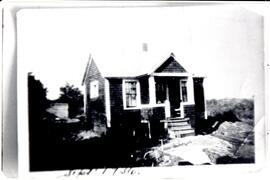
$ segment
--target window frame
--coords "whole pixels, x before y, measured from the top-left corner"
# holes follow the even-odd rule
[[[124,109],[139,109],[141,106],[141,100],[140,95],[141,97],[140,90],[140,84],[139,80],[135,79],[123,79],[122,84],[122,89],[123,105]],[[132,107],[127,107],[126,98],[127,98],[126,93],[126,85],[125,87],[126,82],[136,82],[136,106]]]
[[[99,97],[99,81],[97,80],[92,80],[94,81],[90,81],[89,85],[89,89],[90,99],[95,99]],[[96,90],[94,91],[92,87],[95,86],[96,86]]]
[[[188,103],[189,102],[188,91],[188,84],[187,86],[188,82],[188,79],[184,79],[180,80],[180,91],[181,99],[181,103]],[[186,89],[186,101],[183,101],[183,92],[182,87],[185,87]],[[184,83],[182,82],[185,82],[185,86],[183,86]]]

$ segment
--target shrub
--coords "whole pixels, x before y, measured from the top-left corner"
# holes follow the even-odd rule
[[[221,114],[221,115],[227,112],[230,112],[234,114],[238,119],[251,125],[253,125],[254,121],[254,101],[251,99],[237,99],[233,98],[235,99],[222,99],[216,100],[218,99],[207,100],[207,106],[208,116],[212,117],[216,117],[216,116]]]

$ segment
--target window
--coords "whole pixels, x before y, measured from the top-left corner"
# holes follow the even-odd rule
[[[182,100],[182,102],[187,102],[188,101],[187,96],[187,81],[181,81],[181,86],[180,84],[181,88]]]
[[[137,85],[138,82],[133,80],[128,80],[130,81],[124,81],[125,83],[124,82],[125,94],[125,103],[127,108],[134,107],[136,107],[138,104],[137,97],[138,99],[138,93],[137,93],[138,91],[137,87],[138,83]]]
[[[90,98],[92,99],[93,98],[97,98],[99,95],[99,88],[98,84],[99,86],[98,81],[95,80],[95,81],[90,82]]]

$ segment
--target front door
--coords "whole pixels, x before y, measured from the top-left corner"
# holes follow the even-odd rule
[[[180,117],[181,115],[179,110],[176,109],[180,109],[180,102],[181,104],[180,97],[180,87],[179,78],[173,77],[159,77],[155,79],[156,83],[156,104],[165,103],[166,100],[168,100],[170,105],[170,116],[173,117]]]
[[[179,109],[180,109],[180,102],[181,104],[180,97],[180,88],[179,79],[177,78],[171,78],[167,80],[168,84],[168,91],[169,99],[170,103],[171,117],[179,117],[181,116],[180,112],[181,113]]]

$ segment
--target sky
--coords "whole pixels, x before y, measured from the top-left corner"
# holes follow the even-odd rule
[[[205,95],[207,99],[218,98],[252,98],[263,93],[264,71],[263,19],[260,15],[238,6],[227,5],[223,6],[217,6],[155,7],[133,8],[85,8],[61,9],[57,8],[51,9],[27,9],[19,11],[17,15],[17,32],[19,69],[23,69],[27,72],[32,72],[44,85],[48,90],[47,98],[52,99],[58,98],[60,92],[59,88],[67,83],[73,84],[83,90],[81,84],[86,65],[90,54],[94,52],[105,53],[122,50],[136,50],[141,48],[142,43],[147,43],[149,50],[154,51],[166,50],[174,53],[178,61],[190,73],[206,76],[204,83],[205,89]],[[114,61],[108,60],[112,65]]]

